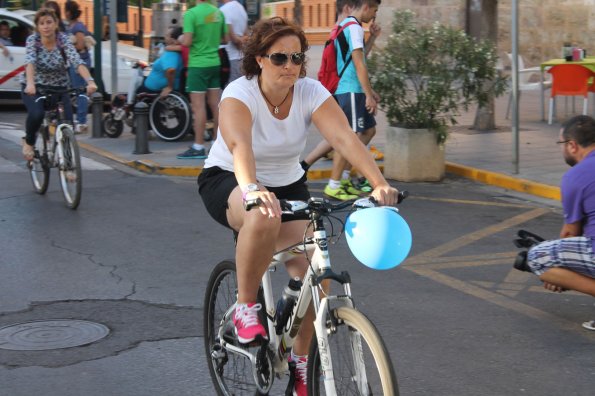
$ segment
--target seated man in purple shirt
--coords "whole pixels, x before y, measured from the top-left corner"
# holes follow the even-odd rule
[[[564,214],[564,224],[560,233],[560,239],[543,242],[530,249],[527,255],[527,263],[531,271],[540,277],[547,289],[558,292],[569,289],[595,296],[595,132],[595,120],[588,116],[580,115],[572,118],[563,125],[558,142],[561,146],[565,162],[572,167],[562,178],[561,186],[562,202]],[[584,328],[595,330],[595,320],[583,323]]]

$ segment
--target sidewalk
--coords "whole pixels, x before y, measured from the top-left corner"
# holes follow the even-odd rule
[[[459,125],[452,127],[446,145],[447,172],[482,182],[551,199],[560,199],[559,186],[562,175],[569,169],[563,161],[559,147],[555,144],[560,128],[560,121],[571,115],[571,105],[567,115],[562,104],[558,104],[558,114],[560,118],[551,125],[541,119],[539,92],[524,92],[520,100],[520,138],[519,147],[520,157],[518,174],[514,174],[513,155],[513,141],[511,129],[511,121],[505,119],[508,94],[504,95],[496,100],[496,130],[487,132],[478,132],[470,129],[475,115],[475,107],[458,117]],[[180,142],[165,142],[155,138],[149,141],[150,154],[134,155],[135,138],[126,127],[124,133],[118,139],[102,138],[91,139],[90,134],[78,137],[81,147],[87,150],[148,173],[183,176],[196,176],[204,164],[204,160],[177,160],[176,155],[184,151],[192,142],[192,136],[187,136],[185,140]],[[332,162],[324,159],[317,162],[309,172],[309,179],[328,178]],[[377,134],[371,143],[382,151],[385,144],[385,132],[387,123],[383,113],[379,113],[377,120]],[[320,61],[321,46],[313,46],[309,53],[308,75],[314,77]],[[306,146],[306,153],[310,150],[322,139],[313,125]]]

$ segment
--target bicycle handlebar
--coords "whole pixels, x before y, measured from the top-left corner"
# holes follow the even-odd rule
[[[40,86],[35,88],[40,95],[42,95],[35,100],[36,103],[49,97],[57,95],[70,94],[76,94],[79,96],[85,97],[89,100],[88,96],[84,94],[86,92],[86,88],[79,87],[75,88],[60,88],[46,87]]]
[[[368,197],[345,201],[335,204],[324,198],[312,197],[308,201],[292,200],[279,200],[282,208],[282,214],[288,215],[301,216],[309,218],[311,213],[317,213],[320,215],[327,215],[335,211],[343,209],[352,206],[357,209],[369,208],[379,206],[374,197]],[[247,211],[259,206],[262,202],[259,198],[244,201],[244,209]],[[401,203],[409,195],[408,191],[401,191],[398,193],[397,204]]]

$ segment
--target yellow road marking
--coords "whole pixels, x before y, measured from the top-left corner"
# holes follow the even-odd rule
[[[413,198],[421,200],[433,201],[449,203],[460,204],[466,204],[488,206],[502,207],[525,208],[533,208],[533,206],[526,204],[516,204],[508,203],[492,202],[480,201],[468,200],[445,198],[438,198],[419,196],[415,195]]]
[[[425,267],[406,267],[406,269],[420,275],[469,295],[473,296],[504,308],[538,320],[554,324],[564,330],[575,332],[580,329],[580,324],[564,319],[528,305],[514,300],[502,294],[492,292],[457,279],[440,273]],[[589,339],[595,341],[595,332],[585,332],[581,331],[580,334]]]
[[[437,257],[470,244],[476,241],[504,230],[523,223],[547,213],[551,211],[547,209],[538,208],[505,220],[497,224],[470,233],[422,253],[415,258],[420,257],[426,258],[429,257]]]

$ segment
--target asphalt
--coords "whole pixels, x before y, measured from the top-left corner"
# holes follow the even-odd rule
[[[554,200],[560,200],[559,184],[562,176],[568,169],[561,156],[560,149],[555,143],[558,138],[560,122],[576,113],[570,99],[566,106],[563,100],[557,106],[558,117],[550,126],[541,117],[539,91],[524,91],[520,99],[519,155],[518,168],[514,163],[514,141],[510,120],[505,118],[509,95],[504,95],[496,99],[495,106],[496,129],[485,132],[470,129],[475,116],[475,106],[457,116],[458,125],[451,127],[445,147],[446,153],[446,172],[474,180],[479,182]],[[165,142],[152,135],[149,139],[149,154],[135,154],[135,138],[126,127],[120,138],[93,138],[91,132],[78,138],[82,148],[146,173],[195,177],[202,168],[205,160],[178,160],[175,155],[186,150],[192,142],[192,136],[188,135],[184,140],[176,142]],[[311,180],[329,178],[332,162],[323,158],[313,165],[308,175]],[[377,133],[371,144],[382,151],[385,145],[387,122],[383,113],[379,112],[377,119]],[[308,75],[314,77],[320,61],[321,46],[314,46],[310,49]],[[316,128],[312,125],[304,155],[320,141],[321,137]],[[381,168],[384,161],[378,161]]]

